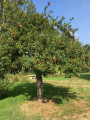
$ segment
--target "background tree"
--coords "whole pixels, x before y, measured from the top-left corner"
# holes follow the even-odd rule
[[[85,65],[83,65],[83,72],[87,72],[90,71],[90,45],[88,44],[82,46],[84,52],[82,56],[83,56],[83,59],[85,63]]]

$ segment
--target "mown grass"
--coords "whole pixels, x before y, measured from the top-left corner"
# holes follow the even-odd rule
[[[10,88],[9,87],[9,92],[7,97],[0,100],[0,120],[79,120],[83,120],[84,118],[88,120],[89,119],[90,105],[90,74],[88,73],[86,74],[82,74],[78,77],[68,78],[53,76],[43,77],[44,85],[43,83],[44,93],[44,99],[45,103],[41,104],[36,102],[36,81],[34,80],[30,80],[28,76],[21,77],[19,82],[14,82]]]

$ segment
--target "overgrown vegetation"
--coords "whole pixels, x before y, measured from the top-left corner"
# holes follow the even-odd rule
[[[7,96],[9,91],[8,90],[10,86],[10,82],[6,79],[0,79],[0,99],[6,97]]]

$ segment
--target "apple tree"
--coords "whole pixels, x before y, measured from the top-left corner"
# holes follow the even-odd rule
[[[64,20],[66,19],[63,17],[59,20],[56,18],[55,20],[51,15],[52,11],[51,10],[48,14],[47,11],[48,6],[50,6],[50,1],[47,6],[45,6],[44,10],[41,14],[37,12],[35,6],[32,1],[25,1],[23,8],[18,6],[17,2],[13,1],[14,2],[8,1],[5,4],[4,9],[5,13],[4,18],[4,23],[1,24],[1,30],[0,28],[1,33],[0,40],[0,72],[1,76],[4,76],[5,72],[9,72],[10,71],[14,68],[14,70],[28,69],[29,70],[36,74],[37,90],[37,100],[40,102],[44,101],[43,100],[43,88],[42,75],[52,74],[55,73],[55,69],[57,64],[59,67],[59,69],[63,69],[66,74],[70,73],[70,77],[72,74],[76,74],[77,71],[78,73],[81,65],[82,65],[82,61],[80,61],[80,58],[82,54],[82,50],[79,41],[76,41],[74,34],[77,29],[73,29],[70,22],[66,23]],[[73,18],[69,20],[71,21]]]

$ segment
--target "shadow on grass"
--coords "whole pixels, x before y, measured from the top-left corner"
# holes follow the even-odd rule
[[[80,78],[90,81],[90,73],[82,73],[79,78]]]
[[[75,99],[77,97],[76,93],[71,91],[70,87],[56,86],[56,87],[50,84],[46,83],[44,83],[43,86],[44,90],[43,88],[44,94],[44,99],[47,99],[47,101],[51,100],[56,103],[59,104],[60,104],[64,101],[62,100],[66,100]],[[25,99],[32,100],[36,100],[37,92],[37,90],[36,83],[22,83],[18,84],[15,86],[14,87],[10,92],[9,96],[8,97],[12,96],[14,97],[22,94],[23,95],[27,98]]]

